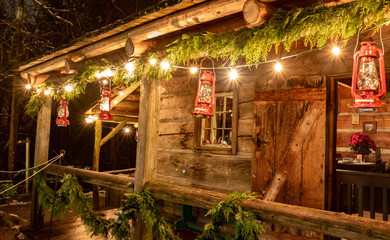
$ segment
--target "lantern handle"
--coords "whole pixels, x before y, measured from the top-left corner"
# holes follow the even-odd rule
[[[215,81],[216,79],[215,68],[215,64],[213,59],[208,56],[207,56],[205,57],[201,60],[201,61],[199,65],[199,76],[198,78],[202,77],[201,76],[202,64],[204,60],[208,59],[210,60],[212,64],[212,68],[214,76]]]
[[[379,90],[378,97],[381,98],[385,96],[386,92],[386,79],[385,72],[384,59],[384,55],[382,50],[378,48],[376,48],[376,50],[379,55],[379,63],[380,73],[381,89]]]

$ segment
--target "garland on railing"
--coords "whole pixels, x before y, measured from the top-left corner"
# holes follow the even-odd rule
[[[232,226],[234,229],[234,239],[257,240],[260,234],[265,231],[264,227],[260,224],[257,221],[256,215],[252,212],[246,209],[242,209],[241,204],[244,199],[253,199],[258,196],[251,194],[240,193],[236,191],[229,195],[227,200],[219,203],[209,211],[206,215],[212,215],[212,222],[206,225],[202,234],[198,236],[197,240],[212,240],[229,239],[229,235],[221,233],[221,226]],[[219,237],[223,234],[224,238]]]
[[[63,87],[58,88],[57,92],[52,92],[56,99],[65,98],[69,100],[84,92],[88,82],[95,81],[94,74],[108,67],[116,68],[115,74],[113,78],[113,85],[122,86],[129,86],[132,82],[137,82],[143,77],[149,80],[159,78],[171,78],[172,65],[183,65],[195,64],[202,55],[229,62],[229,66],[234,65],[240,56],[245,56],[247,66],[256,65],[267,59],[269,53],[273,47],[277,53],[281,44],[287,52],[291,49],[292,44],[303,37],[305,45],[320,48],[324,46],[328,40],[338,41],[343,40],[344,44],[352,36],[373,26],[381,27],[387,18],[386,13],[390,8],[390,0],[356,0],[350,3],[331,7],[327,7],[321,4],[312,7],[298,8],[287,11],[279,9],[268,22],[258,27],[246,28],[233,32],[218,33],[204,32],[185,34],[168,46],[165,51],[156,51],[152,48],[148,49],[140,58],[132,59],[134,66],[132,72],[128,72],[120,65],[114,66],[105,61],[97,63],[87,62],[85,69],[66,82],[63,86],[72,85],[75,90],[70,93],[66,93]],[[41,91],[33,93],[26,107],[26,113],[32,116],[36,116],[41,105],[45,102],[47,97],[43,94],[44,90],[54,87],[49,85],[40,87]],[[157,64],[166,61],[171,65],[168,69],[164,69]],[[151,59],[156,60],[154,64],[149,63]]]
[[[72,209],[79,214],[84,225],[88,227],[93,236],[114,237],[119,240],[125,240],[129,239],[133,228],[129,221],[135,221],[138,215],[144,221],[148,231],[147,239],[174,240],[181,239],[175,235],[171,227],[165,219],[157,209],[155,201],[147,189],[139,193],[126,193],[123,205],[117,214],[117,219],[105,219],[104,216],[93,211],[88,198],[83,192],[81,187],[78,182],[76,177],[66,173],[61,181],[62,185],[56,193],[57,197],[55,202],[54,211],[54,216],[63,217],[65,213]],[[234,192],[228,196],[228,200],[220,202],[217,206],[213,207],[208,213],[213,215],[211,224],[206,224],[204,232],[198,237],[198,240],[216,240],[221,239],[221,226],[234,226],[234,235],[236,239],[249,240],[259,239],[257,238],[264,230],[263,226],[257,222],[255,214],[248,210],[242,209],[241,204],[244,199],[249,199],[257,197],[252,194],[242,194],[238,192]],[[38,195],[38,202],[42,209],[50,212],[53,208],[54,191],[47,184],[40,174],[35,176]],[[230,238],[226,234],[224,238]]]

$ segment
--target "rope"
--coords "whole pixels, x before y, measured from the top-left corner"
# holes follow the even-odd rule
[[[6,171],[0,170],[0,173],[6,173],[8,174],[17,173],[33,170],[40,167],[40,166],[50,163],[52,161],[56,161],[61,154],[57,156],[52,158],[53,159],[48,160],[48,162],[45,162],[33,167],[25,169],[12,171]]]
[[[64,152],[58,155],[59,156],[53,157],[56,159],[54,160],[53,161],[49,163],[44,163],[47,164],[46,166],[36,172],[32,175],[18,183],[1,192],[0,191],[0,195],[1,195],[10,190],[23,183],[27,181],[36,175],[41,172],[45,169],[51,165],[57,160],[61,158],[65,154]]]

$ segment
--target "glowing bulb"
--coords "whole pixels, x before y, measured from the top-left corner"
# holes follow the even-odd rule
[[[102,82],[105,86],[108,82],[105,78]]]
[[[340,48],[336,46],[334,46],[332,50],[332,53],[336,56],[338,56],[340,53]]]
[[[40,93],[41,91],[42,90],[38,88],[37,91],[37,93]]]
[[[169,69],[170,65],[167,61],[162,61],[160,65],[161,68],[166,71],[167,70]]]
[[[94,120],[90,117],[86,118],[85,119],[86,123],[92,123],[93,121]]]
[[[46,95],[50,95],[51,93],[51,89],[48,89],[44,91],[45,96]]]
[[[134,62],[129,62],[125,65],[125,69],[130,73],[134,72],[135,68]]]
[[[154,59],[150,59],[149,62],[153,67],[157,62],[157,60],[153,58]]]
[[[191,73],[193,74],[197,72],[198,70],[198,68],[196,67],[191,67],[190,70]]]
[[[282,66],[280,62],[276,62],[276,63],[274,67],[275,71],[277,72],[281,72],[282,70]]]
[[[102,77],[102,74],[100,72],[96,72],[94,76],[96,76],[94,77],[98,79]]]
[[[98,116],[93,116],[92,119],[93,120],[95,121],[99,119]]]
[[[231,80],[236,80],[238,78],[238,74],[237,70],[233,69],[231,69],[230,73],[229,71],[229,76]]]
[[[115,74],[114,73],[111,69],[108,69],[104,70],[101,74],[102,77],[111,77]]]
[[[127,133],[131,132],[129,131],[131,130],[127,127],[123,130]]]
[[[124,92],[122,91],[118,93],[120,94],[118,95],[123,96],[124,94]]]
[[[31,84],[27,84],[26,87],[26,89],[31,89],[32,87],[32,85]]]
[[[73,88],[71,85],[66,85],[65,87],[65,91],[70,92],[74,89]]]

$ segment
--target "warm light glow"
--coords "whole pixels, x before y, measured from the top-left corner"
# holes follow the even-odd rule
[[[95,121],[99,119],[98,116],[94,116],[91,118]]]
[[[133,73],[135,69],[135,67],[134,62],[129,62],[125,65],[125,68],[129,73]]]
[[[233,69],[231,69],[229,73],[229,76],[231,80],[236,80],[238,78],[238,74],[237,70]]]
[[[108,84],[108,82],[105,78],[102,82],[104,85]]]
[[[71,92],[73,89],[74,88],[70,85],[66,85],[65,88],[65,89],[67,92]]]
[[[98,79],[102,77],[102,74],[100,72],[96,72],[94,76],[96,76],[94,77]]]
[[[130,129],[131,128],[128,127],[124,128],[124,131],[127,133],[131,132],[130,131]]]
[[[90,116],[86,118],[85,119],[86,123],[92,123],[93,122],[93,118]]]
[[[191,67],[190,70],[191,73],[193,74],[197,72],[198,70],[198,68],[196,67]]]
[[[162,61],[160,65],[161,68],[166,71],[167,70],[169,69],[170,65],[167,61]]]
[[[153,58],[154,59],[150,59],[149,62],[153,67],[157,62],[157,60]]]
[[[118,93],[120,94],[118,95],[123,96],[124,94],[124,92],[122,91]]]
[[[280,62],[276,62],[276,63],[274,67],[275,71],[277,72],[281,72],[282,70],[282,66]]]
[[[338,56],[340,53],[340,48],[336,46],[334,46],[332,50],[332,53],[336,56]]]
[[[107,69],[105,70],[101,73],[102,78],[103,77],[110,77],[114,76],[114,72],[110,69]]]
[[[32,87],[32,85],[31,84],[27,84],[26,87],[26,89],[31,89]]]
[[[38,88],[37,91],[37,93],[40,93],[41,91],[42,90]]]
[[[51,89],[48,89],[44,91],[45,96],[46,95],[50,95],[51,93]]]
[[[149,34],[148,33],[147,38],[151,39],[149,38],[153,38],[161,35],[165,33],[162,32],[153,32]]]
[[[118,104],[118,100],[114,100],[113,102],[114,104]]]

